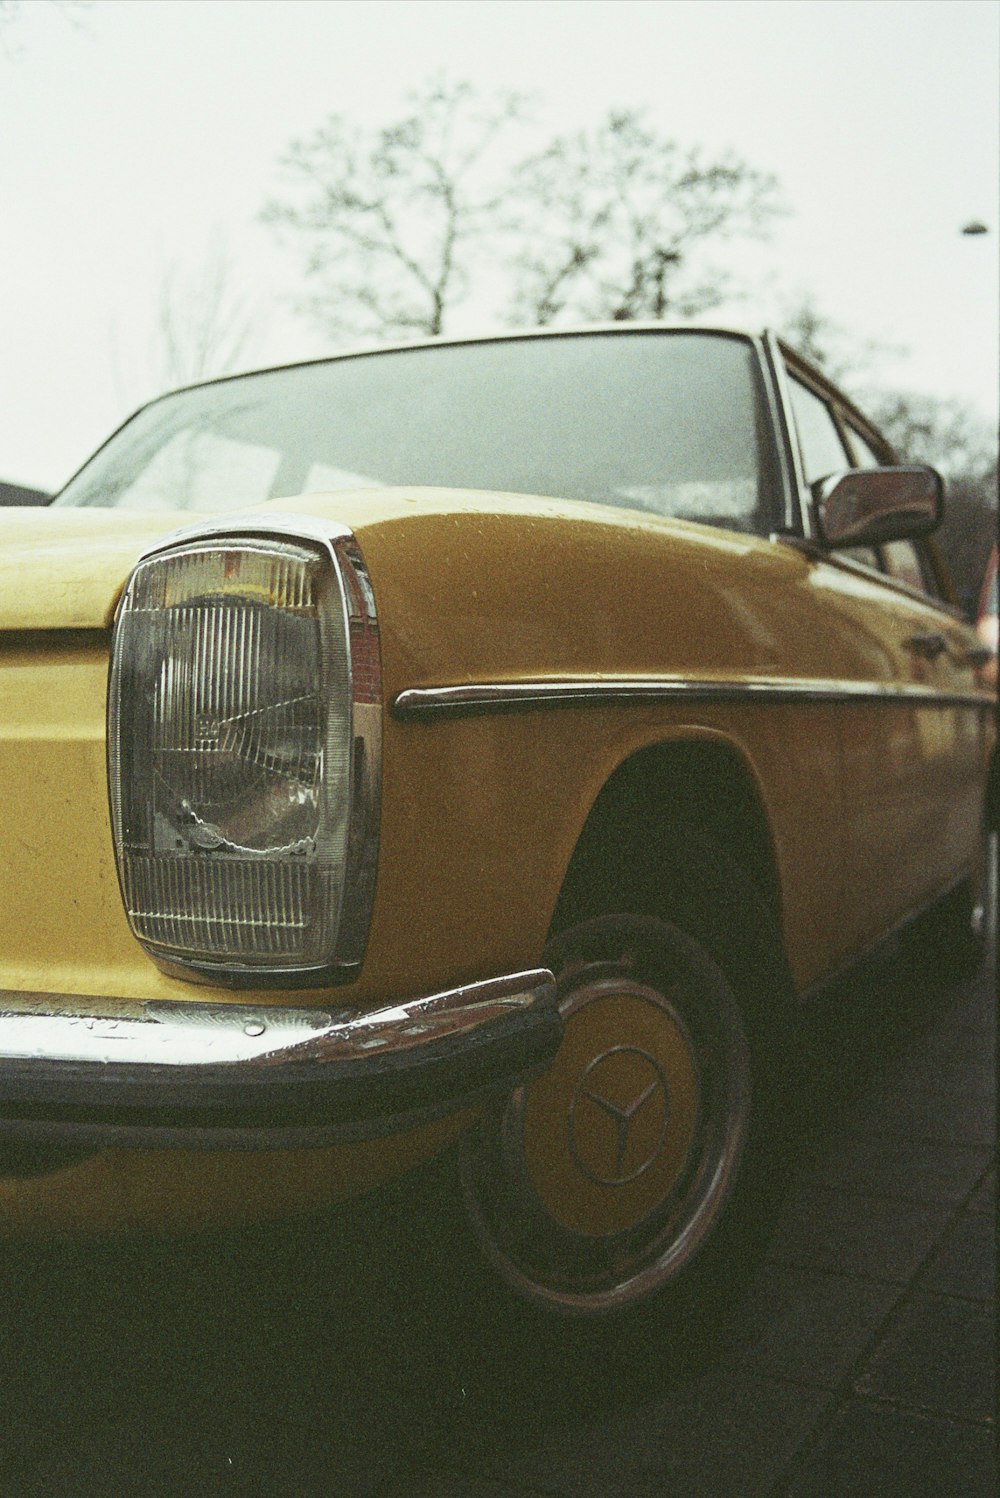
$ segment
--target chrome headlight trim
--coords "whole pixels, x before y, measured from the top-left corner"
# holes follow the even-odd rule
[[[193,959],[162,951],[133,931],[148,955],[169,975],[232,987],[276,988],[324,986],[349,982],[359,971],[367,943],[377,875],[379,836],[383,699],[377,611],[369,575],[354,533],[340,523],[304,515],[237,515],[186,527],[167,535],[141,553],[128,577],[115,616],[108,683],[107,724],[108,783],[113,833],[116,826],[113,789],[120,734],[128,730],[119,720],[120,620],[136,570],[148,561],[190,547],[235,546],[265,542],[306,543],[322,552],[340,595],[347,656],[350,754],[349,797],[341,902],[333,949],[322,964],[257,967],[230,960]],[[116,865],[123,902],[128,913],[118,838],[115,834]]]

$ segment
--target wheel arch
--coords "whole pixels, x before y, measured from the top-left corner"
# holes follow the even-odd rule
[[[774,836],[764,797],[749,759],[734,742],[713,730],[655,742],[630,752],[610,773],[594,799],[568,863],[550,923],[550,936],[574,920],[576,907],[585,889],[591,898],[603,875],[610,895],[615,866],[624,851],[639,864],[652,862],[671,839],[695,832],[723,848],[759,891],[778,929],[782,931],[782,882]]]

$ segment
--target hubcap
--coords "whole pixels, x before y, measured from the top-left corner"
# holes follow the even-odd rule
[[[570,1310],[597,1314],[636,1301],[671,1280],[699,1250],[729,1196],[747,1132],[750,1095],[749,1052],[738,1007],[724,975],[703,949],[682,932],[642,916],[608,916],[579,927],[554,943],[550,959],[558,978],[565,1029],[562,1045],[549,1071],[483,1117],[478,1130],[462,1139],[462,1173],[467,1209],[482,1245],[506,1280],[523,1295]]]
[[[678,1016],[654,989],[612,978],[588,984],[573,994],[563,1044],[550,1071],[526,1091],[520,1123],[525,1170],[544,1210],[557,1222],[575,1232],[596,1236],[623,1231],[639,1224],[664,1200],[683,1170],[694,1135],[698,1108],[697,1076],[688,1038]]]

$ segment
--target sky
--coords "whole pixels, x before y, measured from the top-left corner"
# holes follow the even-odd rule
[[[407,91],[439,73],[489,89],[530,92],[542,136],[594,126],[612,108],[642,108],[653,126],[685,146],[734,151],[755,168],[775,174],[788,210],[764,248],[743,249],[730,263],[750,291],[719,315],[745,326],[775,325],[802,296],[857,338],[886,346],[876,373],[882,383],[960,400],[995,425],[997,415],[1000,8],[990,0],[505,0],[99,0],[87,6],[28,0],[0,25],[0,479],[54,490],[162,380],[156,311],[165,276],[196,289],[213,262],[227,265],[227,293],[250,320],[240,367],[279,363],[334,352],[335,343],[295,309],[303,291],[300,259],[259,216],[280,186],[279,160],[292,140],[309,135],[333,112],[374,128],[404,115]],[[986,223],[990,233],[972,238],[959,232],[972,219]]]

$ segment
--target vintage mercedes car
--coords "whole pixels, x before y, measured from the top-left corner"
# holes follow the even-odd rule
[[[975,959],[980,939],[995,701],[929,535],[941,517],[941,482],[931,469],[901,465],[862,414],[772,334],[635,325],[408,345],[215,381],[154,400],[121,428],[47,508],[0,515],[0,1232],[155,1231],[304,1211],[368,1190],[450,1147],[474,1240],[532,1317],[625,1327],[688,1298],[706,1267],[737,1258],[766,1207],[803,1002],[923,913],[958,965]]]

